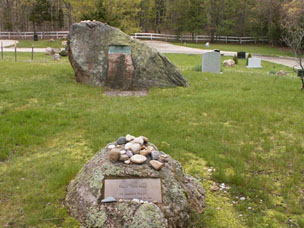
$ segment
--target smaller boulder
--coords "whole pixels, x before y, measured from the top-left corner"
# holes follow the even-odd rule
[[[286,75],[287,73],[287,72],[283,70],[279,70],[281,71],[277,72],[277,75]]]
[[[59,54],[54,54],[52,58],[54,60],[59,61],[61,57],[60,56]]]
[[[45,54],[48,55],[54,55],[55,54],[54,50],[50,47],[47,47],[45,50]]]
[[[229,60],[224,60],[223,63],[224,65],[230,67],[234,67],[235,63],[235,61],[231,59],[227,59]]]
[[[59,61],[61,57],[60,56],[59,54],[54,54],[52,58],[53,60],[58,61]]]

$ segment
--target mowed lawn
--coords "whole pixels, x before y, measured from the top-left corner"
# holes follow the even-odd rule
[[[187,88],[151,89],[147,97],[106,97],[103,89],[75,83],[73,70],[66,58],[58,62],[51,61],[49,57],[37,54],[41,61],[29,62],[22,61],[30,58],[30,54],[19,54],[17,63],[13,62],[13,54],[6,54],[5,59],[0,62],[0,227],[80,227],[69,214],[63,203],[67,186],[83,165],[97,152],[108,143],[127,133],[146,136],[160,149],[181,162],[187,172],[201,179],[207,193],[205,212],[201,215],[193,214],[190,227],[222,228],[227,227],[304,227],[304,127],[303,123],[304,103],[304,91],[300,91],[300,81],[289,68],[269,63],[263,61],[263,69],[247,69],[243,59],[234,69],[222,66],[223,74],[202,73],[193,70],[201,63],[201,55],[186,55],[168,54],[167,56],[175,63],[191,85]],[[219,184],[223,183],[231,189],[213,192],[209,189],[215,182]],[[284,69],[289,73],[284,76],[277,76],[269,73]]]
[[[18,40],[17,47],[18,48],[32,48],[33,45],[35,49],[36,48],[45,48],[49,47],[54,48],[64,48],[63,44],[62,46],[62,41],[67,40],[65,39],[59,39],[55,40],[47,39],[42,39],[44,40],[39,39],[38,41],[28,40]],[[14,45],[10,46],[13,47],[14,47]]]
[[[182,42],[184,43],[178,42],[174,42],[173,44],[187,47],[203,49],[210,50],[218,49],[222,51],[243,52],[254,54],[257,54],[269,56],[281,56],[294,57],[294,53],[289,48],[268,44],[260,44],[262,43],[257,44],[245,43],[246,44],[228,43],[229,44],[221,43],[210,43],[210,47],[206,47],[204,43]]]

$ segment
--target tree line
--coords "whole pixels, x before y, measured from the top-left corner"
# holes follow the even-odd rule
[[[280,42],[282,35],[285,31],[284,24],[288,17],[293,17],[293,14],[298,14],[295,16],[304,18],[304,0],[0,0],[0,25],[1,31],[33,31],[37,30],[41,31],[52,30],[67,30],[72,23],[82,20],[98,20],[119,28],[130,34],[136,32],[147,32],[168,33],[180,35],[183,34],[207,34],[214,38],[217,35],[226,35],[264,37],[265,36],[274,42]]]

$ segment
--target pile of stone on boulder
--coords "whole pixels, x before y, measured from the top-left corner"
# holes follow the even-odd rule
[[[111,144],[107,147],[110,149],[109,156],[110,161],[115,162],[119,161],[128,164],[142,164],[148,161],[151,166],[156,170],[160,170],[164,165],[164,163],[168,161],[168,156],[164,153],[157,150],[153,145],[154,144],[149,143],[148,138],[144,137],[145,136],[135,137],[129,134],[124,137],[120,137],[115,144]]]
[[[131,135],[127,135],[107,145],[90,160],[80,171],[74,180],[72,180],[68,187],[65,203],[73,217],[77,219],[83,227],[123,228],[182,228],[189,227],[189,219],[191,213],[202,213],[204,207],[205,197],[205,192],[199,180],[189,175],[183,173],[182,167],[179,162],[173,159],[167,154],[159,150],[145,136],[135,137]]]

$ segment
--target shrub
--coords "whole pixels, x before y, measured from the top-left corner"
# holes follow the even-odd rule
[[[234,55],[233,59],[236,65],[237,63],[238,65],[238,60],[237,55]]]
[[[251,53],[249,53],[246,60],[246,66],[248,66],[248,59],[252,57]]]

